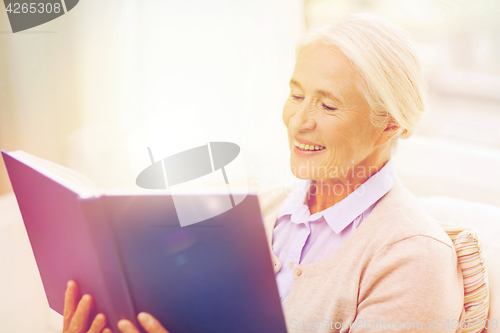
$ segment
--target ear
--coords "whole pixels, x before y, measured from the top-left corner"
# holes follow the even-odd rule
[[[401,126],[399,124],[393,117],[387,115],[387,119],[385,123],[382,127],[382,130],[378,139],[376,143],[374,144],[377,146],[381,146],[392,140],[397,134],[398,136],[398,130],[399,132]]]

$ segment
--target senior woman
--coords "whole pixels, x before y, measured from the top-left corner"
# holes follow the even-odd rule
[[[424,108],[425,86],[417,56],[406,33],[390,22],[372,15],[357,14],[305,35],[299,44],[296,53],[296,63],[290,83],[290,92],[283,109],[283,121],[287,129],[291,157],[290,162],[292,171],[302,182],[290,192],[284,189],[278,195],[262,196],[261,203],[280,297],[289,331],[335,331],[400,330],[442,332],[460,331],[452,322],[461,321],[464,311],[462,277],[452,243],[440,226],[420,208],[416,199],[398,180],[391,158],[399,138],[409,137],[421,119]],[[72,327],[86,327],[91,298],[88,294],[76,305],[77,286],[71,281],[67,289],[64,328],[64,332],[78,332]],[[145,330],[151,333],[168,332],[150,314],[142,313],[137,317]],[[101,313],[93,321],[90,332],[103,331],[105,318]],[[129,321],[123,320],[118,325],[122,332],[140,332]]]

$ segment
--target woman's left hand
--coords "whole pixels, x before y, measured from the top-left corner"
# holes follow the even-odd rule
[[[143,312],[138,314],[137,318],[143,328],[149,333],[169,333],[162,325],[159,321],[150,314]],[[127,320],[123,319],[118,322],[118,327],[122,333],[141,333],[134,324]]]

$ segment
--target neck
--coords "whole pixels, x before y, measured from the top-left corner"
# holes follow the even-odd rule
[[[322,211],[336,204],[345,198],[381,169],[386,164],[390,157],[367,158],[355,166],[339,167],[338,178],[312,180],[306,201],[311,214]]]

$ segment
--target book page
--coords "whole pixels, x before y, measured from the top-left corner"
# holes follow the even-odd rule
[[[102,194],[102,193],[92,181],[83,175],[74,170],[58,164],[32,155],[23,151],[19,150],[8,154],[10,155],[26,165],[38,171],[76,193],[83,198],[96,197]]]

